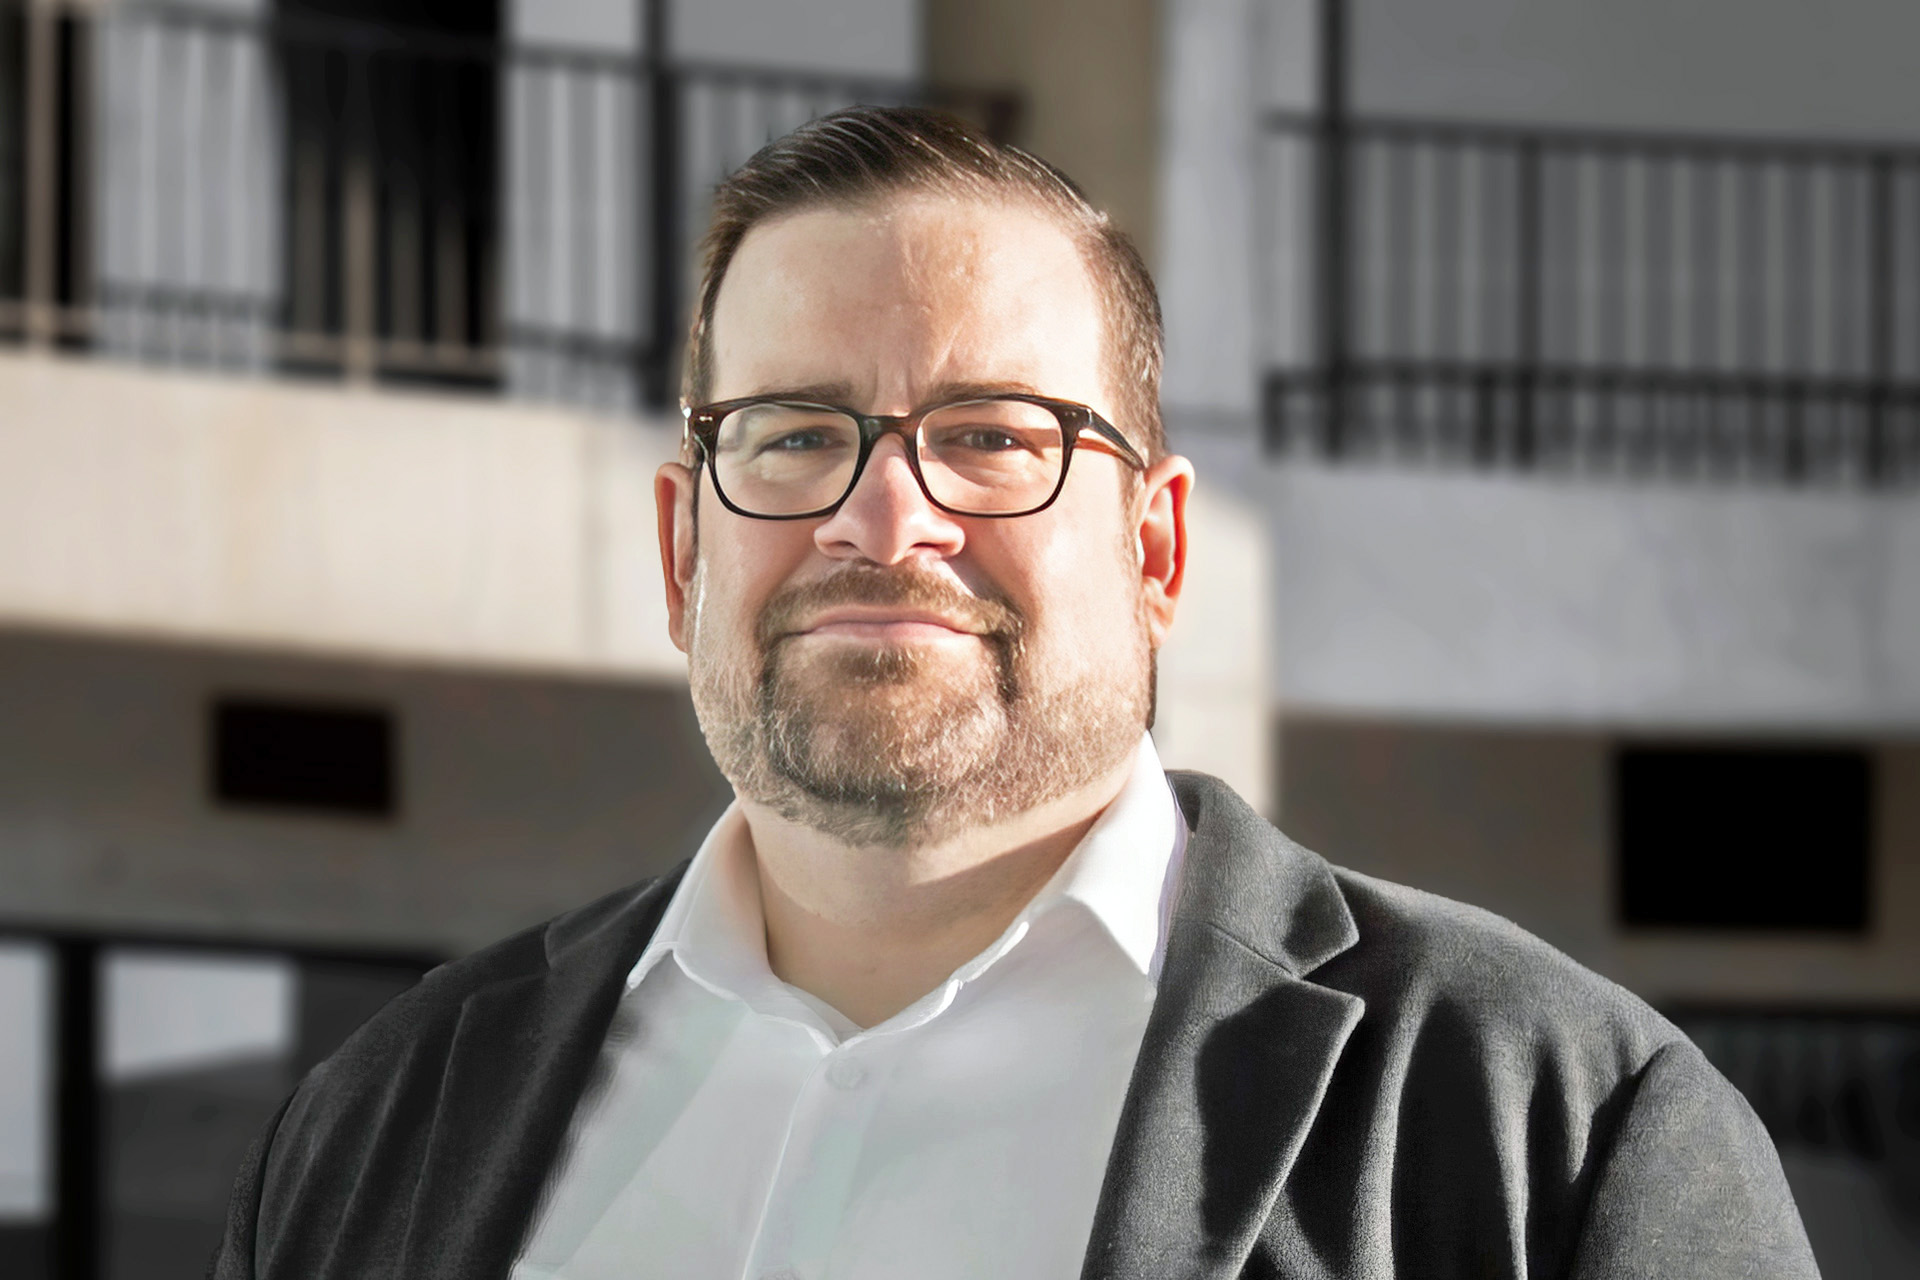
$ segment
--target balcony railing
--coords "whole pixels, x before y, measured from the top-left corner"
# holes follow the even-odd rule
[[[1610,475],[1821,485],[1909,486],[1920,480],[1920,149],[1568,131],[1377,119],[1331,127],[1318,117],[1276,112],[1265,120],[1262,182],[1264,419],[1269,448],[1283,455]]]
[[[614,409],[670,400],[676,391],[693,243],[713,184],[766,141],[825,111],[857,102],[938,101],[1006,136],[1016,124],[1017,102],[1003,95],[931,91],[917,83],[775,68],[692,64],[651,52],[514,44],[434,32],[156,4],[87,8],[33,0],[0,10],[0,339],[190,366],[477,387]],[[639,48],[671,48],[658,2]]]

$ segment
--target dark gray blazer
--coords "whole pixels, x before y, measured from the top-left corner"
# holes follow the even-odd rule
[[[1814,1277],[1817,1273],[1773,1148],[1750,1108],[1675,1028],[1627,994],[1498,917],[1334,867],[1282,837],[1217,779],[1172,774],[1192,835],[1161,981],[1103,1184],[1083,1276],[1152,1280],[1173,1277]],[[277,1113],[240,1174],[216,1280],[480,1280],[508,1275],[624,986],[680,876],[677,872],[603,899],[427,975],[315,1070]]]

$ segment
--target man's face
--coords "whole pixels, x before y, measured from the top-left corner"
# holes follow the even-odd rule
[[[1140,480],[1119,458],[1086,447],[1077,452],[1058,500],[1043,512],[1010,519],[953,516],[932,505],[916,484],[898,436],[879,440],[853,492],[832,516],[802,521],[751,520],[693,492],[711,480],[672,465],[661,471],[662,538],[675,640],[688,650],[695,705],[718,762],[743,797],[854,843],[908,844],[936,840],[959,825],[1002,820],[1103,776],[1126,758],[1150,714],[1152,658],[1178,592],[1187,469],[1175,458]],[[889,415],[997,391],[1028,392],[1087,403],[1112,420],[1100,303],[1078,247],[1058,223],[1033,208],[930,194],[786,215],[745,236],[719,291],[712,324],[714,399],[778,395]]]

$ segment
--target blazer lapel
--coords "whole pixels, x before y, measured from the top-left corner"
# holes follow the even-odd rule
[[[579,1099],[594,1070],[629,969],[651,935],[681,876],[678,870],[643,887],[610,915],[592,918],[564,917],[550,926],[545,939],[545,966],[485,986],[466,998],[449,1050],[417,1180],[410,1190],[410,1213],[395,1275],[466,1280],[509,1274]]]
[[[1093,1226],[1083,1280],[1166,1280],[1171,1277],[1223,1277],[1239,1274],[1311,1127],[1342,1049],[1365,1007],[1359,998],[1307,982],[1303,976],[1358,940],[1354,922],[1327,864],[1284,838],[1220,782],[1202,775],[1170,775],[1192,828],[1161,981],[1118,1128]]]

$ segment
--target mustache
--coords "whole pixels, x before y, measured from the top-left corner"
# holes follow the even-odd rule
[[[1003,599],[969,593],[947,579],[921,569],[889,568],[869,564],[850,566],[826,578],[785,589],[772,597],[763,609],[756,630],[759,644],[763,652],[784,638],[803,629],[808,619],[827,609],[848,604],[903,608],[932,611],[988,638],[1008,641],[1018,637],[1024,627],[1024,617]]]

